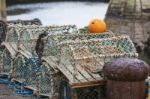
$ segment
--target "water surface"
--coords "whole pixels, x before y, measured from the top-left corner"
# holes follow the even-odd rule
[[[8,8],[9,12],[12,14],[8,15],[8,20],[25,19],[29,19],[38,18],[42,21],[43,25],[59,25],[74,24],[78,26],[79,27],[83,27],[87,25],[91,19],[95,18],[104,19],[106,11],[107,11],[108,4],[107,3],[95,2],[96,3],[90,2],[54,2],[56,3],[52,2],[54,3],[39,3],[35,4],[19,5],[15,5]],[[18,13],[14,13],[17,12],[18,10]]]

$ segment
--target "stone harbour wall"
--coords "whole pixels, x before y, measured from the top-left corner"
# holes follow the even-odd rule
[[[125,19],[115,18],[107,18],[107,20],[105,20],[107,24],[107,28],[112,31],[118,35],[123,35],[121,34],[129,35],[132,40],[137,43],[148,41],[147,40],[150,34],[150,30],[149,25],[150,27],[150,21],[138,20],[134,21],[136,20]]]
[[[137,43],[141,42],[146,41],[150,34],[150,27],[149,29],[150,23],[150,2],[147,0],[111,0],[109,4],[109,6],[106,15],[105,19],[107,26],[108,30],[110,30],[117,34],[118,35],[122,34],[126,34],[130,36],[133,41]]]

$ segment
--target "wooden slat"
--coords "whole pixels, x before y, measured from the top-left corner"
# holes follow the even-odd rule
[[[14,50],[17,51],[17,44],[16,43],[12,43],[11,41],[11,45]]]
[[[59,65],[54,63],[57,63],[53,61],[52,61],[48,63],[50,64],[48,65],[52,65],[52,64],[56,66],[67,78],[70,82],[73,82],[73,77],[71,73],[71,72],[68,71],[64,65],[60,64]]]
[[[17,79],[14,78],[10,80],[14,82],[22,83],[26,80],[24,79]]]
[[[0,20],[2,20],[6,22],[7,13],[6,10],[7,10],[6,5],[6,0],[0,0]]]
[[[59,69],[67,78],[71,83],[73,81],[73,77],[71,73],[66,69],[64,65],[59,65],[59,67],[56,61],[52,61],[49,57],[48,59],[44,57],[42,59],[46,61],[52,68],[56,68],[55,67]]]
[[[25,86],[23,87],[31,90],[36,91],[38,90],[34,87],[32,86]]]
[[[106,85],[106,81],[104,80],[100,80],[96,81],[92,81],[79,83],[73,83],[71,84],[71,88],[78,89],[76,88],[81,88],[90,87],[102,85]]]
[[[47,58],[43,57],[42,59],[46,61],[52,68],[56,69],[57,68],[69,79],[70,83],[74,82],[74,80],[80,82],[78,81],[82,81],[80,80],[81,78],[83,82],[84,81],[86,80],[84,78],[79,71],[77,71],[77,75],[74,79],[74,74],[73,76],[74,73],[73,66],[69,66],[69,65],[66,66],[62,64],[60,64],[57,66],[56,62],[57,64],[57,59],[52,59],[52,57],[50,58],[51,57]]]
[[[51,98],[53,96],[49,93],[45,94],[41,94],[40,92],[39,96],[42,96]]]
[[[49,65],[49,66],[55,70],[56,70],[57,66],[55,65],[57,64],[52,61],[52,58],[48,57],[42,57],[42,60],[46,61]]]
[[[71,65],[64,65],[68,71],[70,71],[74,79],[76,79],[76,82],[78,80],[80,82],[87,81],[87,79],[85,79],[85,78],[76,68],[76,71],[75,71],[73,66]],[[75,74],[77,75],[74,75]]]
[[[89,74],[89,73],[79,66],[77,65],[76,67],[79,72],[82,73],[86,80],[87,78],[88,81],[92,79],[93,80],[95,79],[90,75]]]
[[[80,67],[78,66],[76,67],[77,71],[77,74],[75,79],[74,77],[73,73],[74,75],[74,70],[73,66],[66,65],[66,66],[62,64],[57,65],[56,62],[55,62],[49,58],[48,59],[43,57],[43,60],[46,60],[47,63],[54,68],[57,68],[69,79],[70,83],[74,83],[74,80],[79,83],[80,82],[85,82],[97,80],[96,78],[98,78],[96,77],[102,78],[97,74],[90,73],[84,70]]]
[[[7,72],[1,72],[0,75],[4,75],[9,76],[9,73]]]
[[[12,57],[14,57],[16,53],[16,50],[15,52],[13,48],[12,48],[10,43],[2,43],[2,45],[3,45],[7,48],[10,53]]]
[[[86,68],[86,71],[96,80],[98,79],[96,78],[100,78],[102,77],[98,74],[94,74],[93,71],[89,70],[91,69]]]
[[[19,52],[25,56],[25,57],[30,58],[32,57],[32,55],[29,51],[28,52],[22,44],[20,47],[20,48]]]

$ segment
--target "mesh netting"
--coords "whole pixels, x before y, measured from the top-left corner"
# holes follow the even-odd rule
[[[6,74],[8,75],[11,69],[11,65],[12,59],[10,54],[7,49],[4,49],[2,55],[2,62],[1,73]]]
[[[8,30],[7,28],[8,32],[7,33],[5,42],[16,42],[17,44],[19,37],[17,33],[17,32],[14,27],[8,27]]]
[[[41,66],[37,58],[28,58],[28,59],[22,56],[18,56],[14,62],[14,67],[12,75],[12,77],[14,81],[18,81],[24,84],[24,87],[30,89],[34,90],[39,92],[40,95],[45,95],[50,97],[58,95],[59,81],[60,78],[53,74],[54,70],[51,69],[47,63],[43,63]]]
[[[64,52],[65,50],[72,50],[74,54],[73,54],[75,58],[79,58],[88,56],[97,55],[109,55],[118,54],[129,53],[133,54],[131,53],[136,53],[135,47],[134,46],[132,42],[129,38],[128,36],[117,36],[119,37],[115,37],[103,39],[92,39],[88,40],[74,41],[66,41],[62,42],[57,45],[59,50],[58,49],[58,53],[64,55],[65,51],[64,53],[63,50],[64,48]],[[85,53],[85,54],[83,53],[84,51]],[[68,57],[67,54],[66,57]],[[78,55],[80,56],[77,56]],[[59,59],[59,56],[58,57]]]
[[[76,41],[66,41],[62,42],[57,45],[59,48],[58,52],[57,57],[60,62],[60,64],[63,64],[66,69],[67,67],[68,72],[65,73],[66,77],[69,73],[71,75],[69,76],[68,76],[72,83],[73,82],[79,82],[81,79],[87,79],[85,73],[83,72],[88,71],[86,72],[91,73],[97,69],[102,69],[103,66],[105,62],[107,62],[113,59],[125,57],[137,57],[137,54],[135,49],[129,37],[125,36],[118,36],[120,37],[115,37],[103,39],[95,39]],[[81,76],[80,78],[80,74],[84,75],[83,77]],[[100,77],[98,76],[96,77],[96,74],[95,77],[95,78]],[[85,75],[85,78],[84,77]]]
[[[33,18],[35,19],[27,20],[19,20],[21,19],[8,21],[7,20],[7,24],[11,25],[15,24],[26,25],[42,25],[41,21],[37,18]]]
[[[0,72],[2,71],[3,61],[3,57],[2,59],[3,55],[3,49],[0,49]]]
[[[53,34],[57,33],[58,34],[67,33],[65,34],[70,33],[78,33],[78,31],[75,25],[71,25],[57,26],[49,26],[45,27],[36,25],[26,25],[16,24],[18,25],[10,24],[12,25],[8,25],[8,29],[6,30],[8,30],[5,42],[14,42],[19,46],[21,44],[25,46],[26,50],[28,50],[28,51],[33,53],[34,55],[35,53],[35,48],[36,42],[38,38],[38,36],[42,33],[46,32],[48,34]]]
[[[37,65],[37,61],[36,59],[32,59],[31,57],[31,59],[27,59],[27,58],[22,56],[18,56],[14,61],[14,62],[13,66],[14,65],[12,72],[13,70],[12,75],[13,80],[15,80],[25,84],[25,86],[28,86],[36,89],[37,91],[37,84],[38,78],[37,73],[39,72],[39,68],[41,67],[37,67],[40,65]]]
[[[42,66],[40,66],[37,58],[30,58],[26,60],[26,67],[27,69],[28,67],[27,72],[29,76],[29,78],[27,78],[25,82],[27,87],[30,87],[32,90],[32,88],[37,91],[39,90],[39,79],[40,81],[39,77],[41,70],[40,71],[41,67]]]
[[[50,34],[48,35],[46,40],[44,41],[46,42],[45,46],[44,50],[45,48],[44,53],[43,57],[44,56],[48,56],[50,55],[55,56],[57,53],[57,49],[56,45],[61,42],[64,41],[69,40],[67,41],[72,40],[77,40],[75,41],[82,40],[86,40],[93,39],[98,38],[96,39],[100,38],[98,39],[103,38],[107,38],[115,36],[112,34],[114,33],[107,32],[106,33],[100,34],[74,34],[76,33],[72,34]]]
[[[8,37],[6,38],[11,38],[5,41],[8,42],[13,42],[17,44],[19,44],[18,51],[19,53],[15,59],[14,58],[13,66],[11,74],[11,79],[12,77],[13,81],[18,81],[22,83],[27,88],[34,90],[39,91],[40,94],[48,94],[49,96],[54,95],[55,97],[57,91],[58,94],[58,86],[57,81],[58,79],[51,75],[52,71],[49,70],[48,66],[44,65],[40,65],[37,58],[32,57],[35,56],[35,53],[33,52],[36,44],[35,44],[37,40],[39,34],[44,32],[61,34],[62,33],[78,33],[78,31],[74,25],[73,26],[69,25],[63,26],[52,26],[48,27],[36,26],[32,26],[12,25],[13,26],[9,26],[8,31],[9,29]]]
[[[61,95],[65,98],[69,97],[70,91],[71,86],[75,83],[83,83],[91,81],[98,81],[104,79],[99,75],[92,72],[98,69],[102,69],[104,63],[116,58],[127,57],[136,57],[137,55],[135,49],[131,40],[126,36],[121,36],[115,37],[111,32],[107,32],[100,34],[79,34],[77,29],[75,25],[61,26],[51,26],[47,27],[31,25],[24,26],[22,25],[10,25],[8,28],[8,33],[7,37],[6,42],[14,42],[18,46],[15,50],[18,52],[13,60],[13,65],[11,69],[11,57],[7,49],[2,55],[3,66],[0,67],[4,68],[4,72],[8,72],[12,71],[11,74],[11,78],[15,81],[22,82],[23,87],[34,90],[36,91],[38,95],[44,96],[48,96],[52,98]],[[97,99],[101,97],[100,87],[94,87],[77,90],[73,91],[79,99]],[[39,42],[39,48],[44,47],[41,49],[38,51],[44,53],[42,57],[38,59],[34,48]],[[40,39],[39,35],[43,33],[48,34],[39,40]]]
[[[25,30],[21,32],[23,33],[20,34],[20,36],[19,44],[21,44],[30,52],[31,52],[31,48],[32,44],[31,45],[32,41],[31,43],[30,33],[29,35],[28,31]]]
[[[55,26],[45,27],[32,25],[27,26],[19,25],[9,25],[8,28],[7,39],[6,37],[5,43],[10,42],[12,42],[9,44],[4,44],[8,49],[2,53],[1,57],[3,64],[1,67],[2,67],[3,72],[10,72],[11,69],[11,74],[10,76],[14,82],[19,82],[19,84],[17,88],[15,87],[15,88],[18,94],[19,93],[18,90],[21,91],[19,90],[23,87],[38,91],[41,95],[44,95],[45,94],[52,97],[58,95],[59,81],[57,81],[61,78],[59,77],[54,76],[51,69],[45,64],[41,65],[38,60],[39,59],[32,57],[35,56],[35,53],[33,52],[36,44],[37,38],[38,40],[38,35],[44,32],[47,32],[48,34],[52,33],[51,34],[55,33],[59,34],[66,33],[64,34],[71,33],[78,33],[77,27],[73,25],[59,26]],[[13,59],[13,65],[11,68],[11,59],[12,55],[10,55],[11,51],[12,49],[13,51]],[[13,47],[15,43],[15,48],[12,47],[11,50],[8,50],[12,45]],[[12,86],[16,86],[17,85],[12,84]],[[18,54],[14,54],[17,52]],[[14,44],[12,44],[13,41]],[[14,57],[16,55],[18,56]],[[21,87],[20,85],[21,83]]]
[[[77,99],[106,99],[105,92],[106,91],[105,88],[106,90],[105,86],[96,86],[96,87],[82,88],[77,89],[75,90]]]
[[[51,69],[50,68],[48,64],[44,62],[42,66],[41,64],[41,72],[39,84],[39,90],[41,95],[44,94],[46,94],[51,97],[54,96],[56,96],[58,94],[58,90],[59,86],[58,87],[59,83],[59,78],[55,77],[58,75],[55,75],[53,70]]]
[[[23,82],[24,82],[25,79],[23,78],[25,78],[27,73],[25,72],[26,68],[25,63],[24,65],[25,61],[24,58],[22,56],[18,56],[13,62],[13,70],[11,75],[13,79],[14,77],[15,80],[19,80]]]

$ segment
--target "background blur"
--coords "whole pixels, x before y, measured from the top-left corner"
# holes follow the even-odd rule
[[[56,0],[7,0],[8,10],[8,15],[7,19],[9,20],[24,19],[28,19],[38,18],[42,21],[43,25],[57,25],[74,24],[78,26],[78,27],[82,27],[87,26],[88,22],[94,18],[104,19],[105,14],[107,10],[108,4],[107,0],[73,0],[68,1]]]

